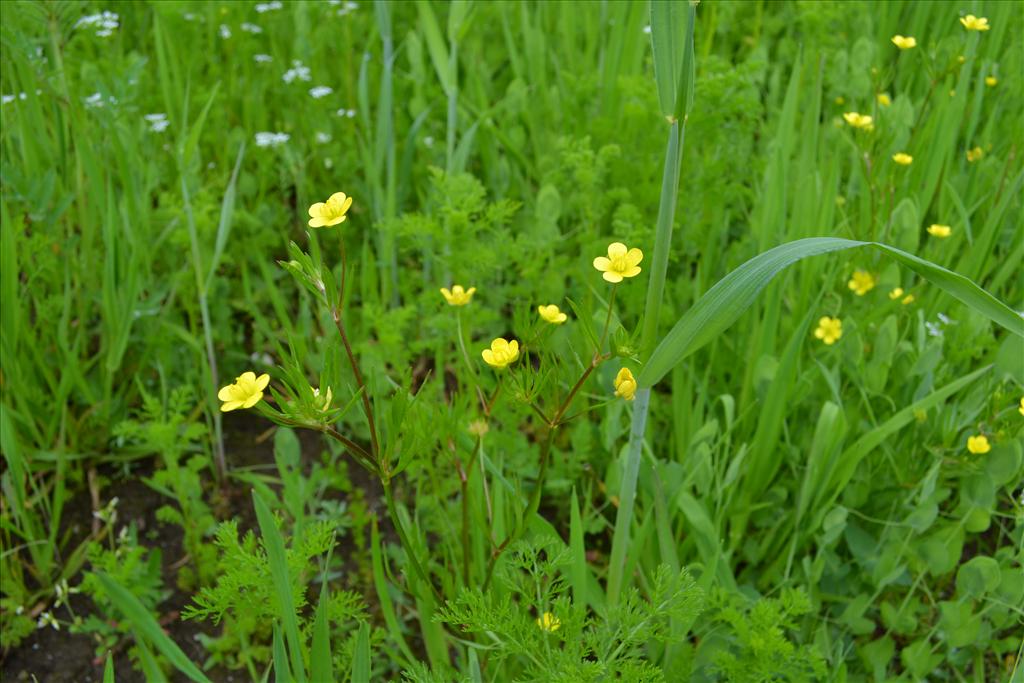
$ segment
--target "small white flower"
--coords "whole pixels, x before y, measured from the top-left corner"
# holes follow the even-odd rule
[[[251,23],[247,22],[243,22],[240,26],[241,30],[250,33],[255,34],[259,34],[263,32],[263,29],[258,25]]]
[[[200,22],[205,21],[203,17],[190,12],[186,12],[182,15],[184,19],[189,22]]]
[[[319,99],[327,96],[333,93],[333,89],[327,86],[317,86],[309,90],[309,94],[315,99]]]
[[[37,628],[41,629],[49,625],[55,630],[59,631],[60,627],[57,621],[49,611],[41,613],[37,623]]]
[[[94,108],[98,108],[104,106],[103,96],[98,92],[85,98],[84,102],[87,107]]]
[[[148,114],[144,116],[145,120],[150,123],[150,131],[159,133],[164,131],[169,126],[169,122],[166,117],[166,114],[162,113],[155,113],[153,114]]]
[[[333,168],[333,163],[332,159],[328,158],[325,158],[323,164],[324,162],[324,167],[329,170],[329,169]]]
[[[258,63],[269,63],[273,61],[273,57],[269,55],[263,54],[257,54],[252,58]]]
[[[231,38],[232,34],[230,27],[222,23],[219,27],[219,33],[221,38],[226,40]]]
[[[277,147],[287,143],[290,138],[288,134],[284,133],[264,132],[258,132],[255,136],[255,142],[258,147]]]
[[[293,68],[289,69],[282,77],[285,83],[290,83],[297,79],[304,81],[311,81],[311,73],[309,68],[304,65],[300,60],[292,60]]]
[[[936,314],[938,318],[944,325],[956,324],[956,321],[951,319],[942,312]]]
[[[0,96],[0,101],[3,104],[7,104],[16,100],[19,97],[16,95],[5,95]]]
[[[934,337],[938,337],[940,338],[944,336],[941,326],[937,323],[926,321],[925,326],[929,335]]]
[[[323,132],[316,132],[315,137],[317,143],[322,144],[326,144],[332,141],[332,137],[329,133]]]
[[[650,25],[647,25],[642,28],[644,34],[651,34],[652,29]]]
[[[270,2],[260,3],[255,6],[256,11],[259,13],[263,13],[274,10],[280,10],[283,6],[281,1],[274,0]]]
[[[435,142],[433,137],[431,136],[425,136],[423,139],[423,145],[429,148],[433,147],[434,143]]]

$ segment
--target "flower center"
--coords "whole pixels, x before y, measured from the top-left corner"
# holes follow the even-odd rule
[[[611,263],[611,270],[619,272],[625,272],[628,268],[628,262],[625,254],[615,256],[610,259]]]

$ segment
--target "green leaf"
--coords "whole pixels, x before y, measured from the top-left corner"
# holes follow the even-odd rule
[[[172,665],[192,680],[201,683],[210,683],[208,679],[185,654],[164,632],[155,618],[132,593],[107,574],[97,572],[96,576],[116,608],[122,612],[131,626],[137,641],[150,643],[160,651]]]
[[[363,622],[360,626],[356,639],[354,652],[353,656],[352,675],[351,679],[352,683],[369,683],[371,670],[370,665],[371,658],[370,654],[369,627],[367,623]]]
[[[291,588],[284,542],[273,516],[266,504],[254,489],[252,494],[258,522],[271,571],[274,587],[278,597],[293,674],[300,683],[305,680],[305,671],[302,654],[302,646]]]
[[[736,321],[756,299],[758,295],[777,274],[794,263],[808,257],[859,247],[871,247],[892,257],[973,309],[1014,334],[1024,337],[1024,320],[1011,309],[965,277],[930,262],[884,244],[835,238],[820,237],[802,239],[775,247],[749,260],[717,283],[683,315],[655,350],[638,377],[640,387],[652,387],[678,363],[717,337]]]
[[[104,672],[103,683],[115,683],[115,675],[112,652],[108,652],[104,668]]]
[[[333,681],[332,662],[328,616],[328,590],[326,578],[324,575],[319,599],[314,619],[310,660],[310,669],[311,681]]]
[[[957,596],[964,597],[978,598],[997,589],[1000,583],[1001,575],[999,564],[996,559],[986,556],[977,556],[959,567],[956,578]]]

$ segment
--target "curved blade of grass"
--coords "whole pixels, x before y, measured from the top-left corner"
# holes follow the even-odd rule
[[[363,622],[360,626],[356,639],[353,657],[352,673],[351,678],[352,683],[369,683],[371,670],[370,665],[371,660],[370,655],[369,628],[367,623]]]
[[[131,592],[111,577],[99,572],[96,576],[113,603],[123,614],[132,627],[135,637],[153,645],[170,661],[172,665],[192,680],[201,683],[209,683],[209,680],[178,646],[163,631],[154,617]]]
[[[108,651],[104,669],[104,674],[103,683],[115,683],[115,675],[113,661],[113,655]]]
[[[333,680],[329,627],[327,615],[328,603],[328,591],[326,577],[324,578],[314,620],[311,650],[310,665],[311,681],[329,681]]]
[[[287,655],[279,624],[276,621],[273,625],[273,636],[272,649],[273,667],[275,678],[275,683],[292,683],[293,679],[291,673]]]
[[[973,309],[1013,333],[1024,337],[1024,320],[1007,306],[967,278],[928,261],[890,246],[875,242],[863,242],[838,238],[819,237],[803,239],[781,245],[752,258],[718,282],[691,308],[682,316],[673,328],[662,340],[637,378],[641,387],[653,386],[678,363],[714,339],[737,320],[769,282],[780,272],[794,263],[808,257],[857,247],[871,247],[888,255]]]
[[[272,514],[264,501],[254,490],[252,494],[257,518],[271,571],[274,586],[280,602],[282,621],[287,642],[293,675],[300,683],[305,680],[305,672],[302,655],[302,645],[293,600],[285,550],[284,541],[277,527]]]
[[[371,525],[371,555],[374,584],[382,615],[390,635],[410,665],[417,660],[412,653],[403,635],[388,588],[388,578],[384,565],[380,533],[376,517],[373,517]]]

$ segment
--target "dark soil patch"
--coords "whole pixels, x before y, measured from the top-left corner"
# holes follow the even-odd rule
[[[155,519],[156,510],[170,501],[147,486],[141,479],[153,474],[155,461],[151,458],[123,464],[101,466],[98,472],[110,482],[100,494],[102,504],[117,495],[118,528],[134,522],[145,547],[161,549],[164,586],[173,592],[160,606],[158,618],[166,633],[200,668],[207,655],[197,637],[201,634],[214,637],[218,629],[209,623],[181,620],[180,613],[191,601],[191,595],[177,588],[176,581],[179,568],[188,562],[183,545],[183,533],[180,527],[161,523]],[[3,654],[0,660],[0,681],[35,681],[51,683],[85,683],[102,681],[104,661],[95,656],[96,643],[91,636],[44,628],[35,631],[16,648]],[[253,414],[226,415],[225,438],[229,468],[265,467],[274,471],[273,432],[268,423]],[[218,519],[238,519],[241,530],[256,527],[250,487],[230,477],[223,488],[209,491],[206,497]],[[93,503],[88,490],[82,490],[69,500],[65,509],[62,537],[69,540],[64,546],[67,554],[88,538],[92,530]],[[362,491],[369,509],[386,521],[386,515],[379,483],[356,465],[348,471],[353,488]],[[134,643],[127,639],[119,644],[114,654],[117,683],[144,682],[144,676],[133,669],[126,650]],[[304,469],[308,469],[325,448],[320,435],[310,431],[299,431]],[[214,668],[206,672],[210,680],[230,682],[247,680],[247,673]],[[75,595],[71,604],[76,614],[84,618],[95,611],[88,597]],[[348,558],[357,550],[349,539],[342,538],[333,557]],[[65,607],[55,613],[60,620],[71,619]],[[392,538],[391,526],[384,520],[381,532]],[[170,681],[188,681],[186,677],[173,672]],[[72,587],[82,582],[80,573],[69,582]],[[376,596],[366,595],[368,601]]]

